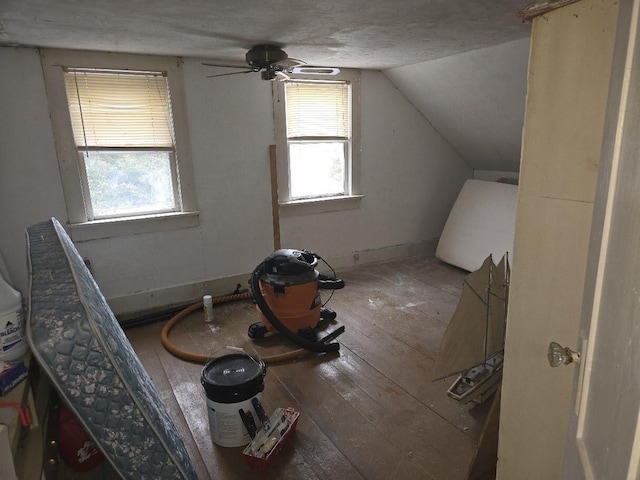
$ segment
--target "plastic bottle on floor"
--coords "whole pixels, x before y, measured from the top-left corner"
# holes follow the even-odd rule
[[[213,303],[212,296],[210,295],[204,295],[203,298],[203,302],[204,316],[205,322],[209,323],[213,322]]]
[[[22,301],[21,294],[5,281],[0,274],[0,360],[5,361],[9,361],[17,359],[27,352],[28,348],[25,336],[25,322],[23,314]]]

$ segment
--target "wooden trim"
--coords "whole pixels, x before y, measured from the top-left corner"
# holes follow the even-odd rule
[[[501,387],[499,387],[495,394],[485,421],[477,447],[470,465],[467,480],[494,480],[496,477],[498,453],[498,441],[501,395]]]
[[[273,225],[273,230],[274,250],[279,250],[281,247],[280,231],[279,212],[278,190],[277,167],[276,145],[269,145],[270,176],[271,182],[272,211]]]
[[[525,8],[516,14],[517,17],[523,21],[532,21],[534,18],[542,15],[570,4],[575,3],[580,0],[562,0],[548,1],[540,1]]]

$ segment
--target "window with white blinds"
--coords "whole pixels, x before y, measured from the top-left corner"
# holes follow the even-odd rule
[[[291,139],[300,138],[337,138],[348,139],[350,135],[350,93],[349,84],[345,82],[337,83],[319,83],[285,82],[286,94],[286,111],[287,137]]]
[[[352,158],[351,138],[352,122],[352,83],[346,80],[326,81],[300,80],[292,79],[283,83],[283,90],[285,101],[284,115],[287,163],[287,188],[282,190],[287,201],[300,201],[348,196],[353,193],[351,164]]]
[[[173,212],[179,211],[179,197],[169,90],[166,76],[160,72],[117,71],[67,68],[63,74],[74,141],[78,150],[84,188],[88,219],[93,220]]]
[[[86,240],[193,227],[199,223],[193,177],[181,58],[170,57],[43,49],[41,58],[70,230],[73,239]]]
[[[169,92],[166,76],[161,73],[149,72],[117,72],[67,69],[64,74],[64,78],[74,138],[77,146],[87,148],[131,147],[136,148],[173,148],[174,144]]]

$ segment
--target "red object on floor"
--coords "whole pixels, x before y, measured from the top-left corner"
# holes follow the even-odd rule
[[[80,472],[88,471],[100,465],[104,461],[104,456],[90,439],[80,424],[72,414],[65,407],[61,406],[59,408],[58,428],[59,436],[59,449],[60,455],[67,465],[75,471]]]

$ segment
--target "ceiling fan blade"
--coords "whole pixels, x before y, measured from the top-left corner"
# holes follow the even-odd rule
[[[243,69],[250,68],[246,65],[236,65],[224,64],[210,63],[202,62],[202,65],[207,66],[217,67],[232,68]]]
[[[249,73],[253,73],[256,71],[252,70],[244,70],[246,71],[232,72],[220,74],[212,75],[207,76],[207,78],[211,78],[225,76],[241,74]]]
[[[279,69],[287,71],[302,65],[306,65],[306,62],[299,60],[291,58],[287,58],[276,62],[272,65]]]

